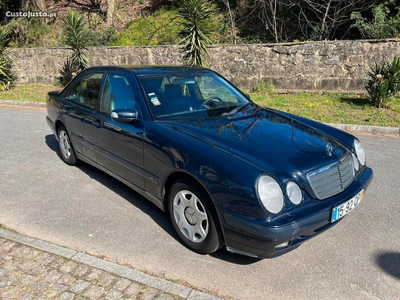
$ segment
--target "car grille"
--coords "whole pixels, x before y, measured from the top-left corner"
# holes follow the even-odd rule
[[[336,163],[332,164],[311,172],[307,174],[307,178],[317,198],[321,200],[330,197],[339,193],[348,187],[352,182],[354,178],[355,173],[354,172],[353,161],[351,155],[348,155],[345,159]]]

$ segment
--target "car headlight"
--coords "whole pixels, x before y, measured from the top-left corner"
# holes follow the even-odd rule
[[[291,181],[289,181],[286,186],[286,189],[287,195],[289,199],[293,204],[298,205],[302,202],[303,198],[302,192],[300,188],[295,182]]]
[[[259,176],[257,183],[257,190],[258,196],[263,205],[270,213],[274,214],[278,214],[282,210],[284,202],[283,199],[283,194],[280,186],[275,179],[271,177],[266,175]]]
[[[359,162],[356,156],[352,153],[353,164],[354,166],[355,171],[358,171],[359,169]]]
[[[361,144],[358,140],[355,139],[354,143],[354,147],[355,147],[356,154],[361,165],[365,165],[366,160],[365,151]]]

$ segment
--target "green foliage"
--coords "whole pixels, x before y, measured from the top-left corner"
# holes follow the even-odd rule
[[[178,34],[181,29],[182,31],[182,26],[175,11],[164,9],[160,9],[153,14],[147,17],[138,19],[137,21],[129,23],[129,25],[122,31],[118,34],[114,35],[111,40],[111,45],[120,46],[131,46],[154,45],[167,45],[176,44],[181,40]]]
[[[8,36],[8,31],[6,30],[1,26],[0,27],[0,91],[5,91],[3,90],[9,89],[11,83],[13,79],[11,69],[11,62],[5,52],[6,52],[7,47],[9,39]]]
[[[263,80],[262,80],[255,85],[252,90],[252,92],[257,93],[272,95],[275,93],[275,88],[272,80],[270,79],[268,83],[268,84]]]
[[[182,0],[178,8],[178,14],[182,20],[183,28],[179,33],[184,39],[180,42],[184,44],[184,59],[189,66],[205,66],[206,59],[209,55],[208,46],[211,42],[208,36],[210,32],[208,24],[215,8],[208,0]]]
[[[88,30],[84,28],[85,23],[82,15],[77,11],[73,10],[69,10],[67,15],[63,19],[65,44],[69,46],[73,53],[71,57],[71,65],[74,71],[81,71],[89,66],[88,58],[85,52],[87,50],[88,34]]]
[[[106,46],[110,45],[112,39],[115,34],[115,29],[113,28],[108,28],[104,30],[99,29],[97,30],[89,30],[87,36],[87,45],[90,46]]]
[[[60,73],[60,77],[58,78],[58,82],[55,82],[55,84],[57,84],[61,86],[64,86],[72,79],[75,72],[75,67],[72,62],[69,58],[65,61],[64,62],[62,67],[59,71]]]
[[[45,36],[51,33],[51,27],[45,23],[44,19],[40,18],[15,18],[10,21],[6,26],[10,33],[10,47],[40,47],[47,46]]]
[[[389,102],[399,93],[400,89],[400,57],[396,57],[393,61],[380,64],[375,63],[375,65],[367,74],[369,79],[365,87],[368,93],[368,99],[374,106],[379,107],[388,107]]]
[[[400,12],[398,11],[394,16],[390,16],[390,11],[388,7],[379,6],[372,8],[373,20],[369,21],[365,18],[359,12],[355,12],[351,14],[351,19],[355,20],[355,23],[351,27],[359,30],[363,38],[381,39],[390,38],[395,38],[400,36]]]

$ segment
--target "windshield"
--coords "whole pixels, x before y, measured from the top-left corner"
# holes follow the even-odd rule
[[[243,106],[249,102],[241,93],[225,80],[213,72],[188,72],[176,74],[169,74],[141,76],[138,79],[144,90],[148,104],[153,115],[157,119],[188,118],[203,118],[219,116],[225,113],[229,113],[235,108]]]

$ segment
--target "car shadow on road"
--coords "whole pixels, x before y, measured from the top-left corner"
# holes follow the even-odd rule
[[[384,252],[376,255],[375,261],[378,266],[384,271],[388,274],[396,279],[400,279],[400,252]]]
[[[90,177],[105,186],[148,215],[162,228],[175,239],[179,241],[179,237],[176,234],[172,225],[169,220],[168,216],[157,207],[126,185],[102,171],[90,165],[83,162],[80,162],[76,167],[78,168]],[[58,143],[54,135],[47,135],[45,138],[45,142],[50,149],[56,152],[58,156],[62,159],[58,150]]]
[[[76,166],[78,168],[93,179],[97,181],[105,186],[145,213],[154,220],[155,223],[173,238],[183,245],[179,237],[176,233],[169,219],[168,215],[163,212],[157,207],[149,201],[137,193],[129,187],[106,173],[88,164],[82,162]],[[224,249],[222,249],[210,255],[213,257],[231,263],[243,265],[251,264],[260,260],[258,259],[232,253],[231,253]],[[45,138],[45,142],[50,149],[57,153],[58,157],[62,159],[58,150],[58,143],[54,135],[47,135]]]

